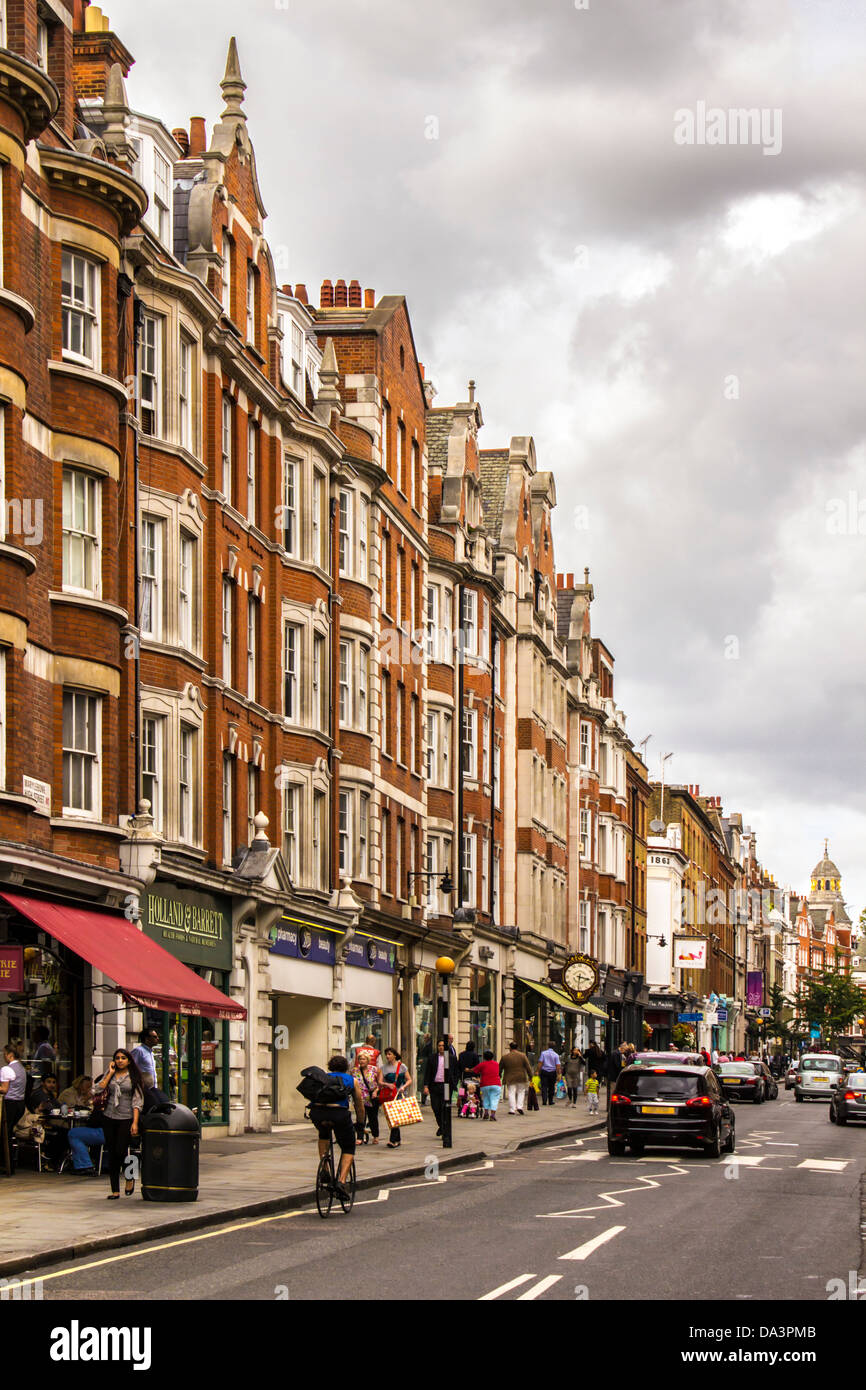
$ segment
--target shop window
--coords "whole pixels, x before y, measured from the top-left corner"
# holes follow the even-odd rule
[[[389,1010],[375,1009],[355,1004],[348,1004],[346,1010],[346,1054],[352,1064],[354,1060],[354,1055],[370,1035],[374,1036],[376,1048],[381,1052],[391,1043],[390,1024],[391,1015]]]

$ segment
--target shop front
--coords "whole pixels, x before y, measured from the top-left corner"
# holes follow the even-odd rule
[[[272,997],[273,1044],[272,1055],[273,1081],[273,1117],[275,1123],[289,1123],[303,1118],[305,1102],[296,1090],[302,1068],[309,1065],[325,1066],[331,1053],[329,1027],[329,1017],[334,988],[334,968],[337,944],[343,933],[284,913],[279,923],[271,929],[269,963]]]
[[[436,1021],[436,999],[437,979],[435,971],[431,968],[420,968],[414,976],[413,985],[413,1060],[405,1059],[414,1079],[418,1080],[423,1074],[423,1067],[426,1059],[432,1052]]]
[[[521,977],[515,977],[515,1040],[519,1048],[527,1053],[533,1066],[544,1047],[551,1047],[561,1056],[567,1057],[575,1046],[583,1046],[581,1040],[585,1035],[586,1008],[577,1005],[559,988]],[[534,1047],[521,1046],[521,1035],[526,1041],[533,1040]]]
[[[650,990],[647,1006],[644,1011],[644,1022],[653,1030],[648,1034],[644,1028],[645,1040],[644,1045],[647,1050],[658,1051],[667,1051],[672,1043],[672,1029],[677,1020],[680,1004],[679,997],[662,994],[655,994]]]
[[[197,1108],[203,1123],[216,1123],[214,1111],[225,1104],[223,1079],[227,1020],[245,1020],[245,1010],[224,994],[226,974],[219,951],[209,967],[189,968],[172,949],[116,912],[44,897],[3,892],[2,925],[4,944],[22,960],[16,990],[6,991],[5,1026],[31,1070],[39,1041],[47,1041],[56,1055],[50,1062],[63,1089],[79,1074],[90,1074],[115,1047],[136,1042],[126,1036],[130,1006],[160,1033],[158,1084],[176,1099]],[[205,916],[199,919],[190,901],[188,917],[182,911],[183,899],[177,898],[174,920],[190,938],[200,930],[219,935],[212,915],[219,907],[213,902],[198,902]],[[210,1080],[202,1079],[203,1058]],[[155,908],[155,921],[164,909]]]
[[[154,1049],[158,1085],[172,1100],[187,1106],[199,1115],[203,1128],[228,1125],[229,1107],[229,1022],[178,1009],[145,1008],[145,1026],[153,1028],[161,1039]],[[141,922],[144,933],[216,990],[226,994],[232,963],[231,911],[228,898],[188,888],[158,878],[141,899]]]
[[[346,1033],[346,1054],[352,1062],[357,1051],[369,1035],[373,1037],[380,1052],[397,1040],[393,1024],[395,1004],[395,976],[397,961],[396,943],[357,930],[346,946],[344,980]]]

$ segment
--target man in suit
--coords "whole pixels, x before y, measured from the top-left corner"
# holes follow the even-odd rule
[[[442,1134],[442,1119],[445,1103],[457,1081],[457,1061],[453,1048],[449,1047],[446,1055],[446,1038],[440,1038],[437,1043],[436,1052],[427,1058],[424,1066],[423,1083],[423,1093],[429,1096],[437,1123],[437,1136]],[[446,1083],[448,1087],[448,1093],[446,1098]]]

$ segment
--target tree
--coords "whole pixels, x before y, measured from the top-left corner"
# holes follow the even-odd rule
[[[804,981],[797,993],[797,1010],[800,1017],[809,1027],[820,1027],[823,1035],[830,1039],[847,1030],[854,1017],[860,1015],[864,1008],[864,993],[850,975],[844,975],[831,971],[824,971]]]

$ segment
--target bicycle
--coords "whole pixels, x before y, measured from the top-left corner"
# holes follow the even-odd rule
[[[330,1132],[328,1153],[320,1159],[316,1179],[316,1205],[321,1218],[326,1219],[330,1214],[335,1198],[339,1201],[344,1214],[348,1215],[354,1203],[356,1188],[356,1171],[353,1159],[345,1185],[348,1190],[348,1194],[340,1189],[337,1182],[337,1172],[334,1159],[334,1135],[332,1127]]]

